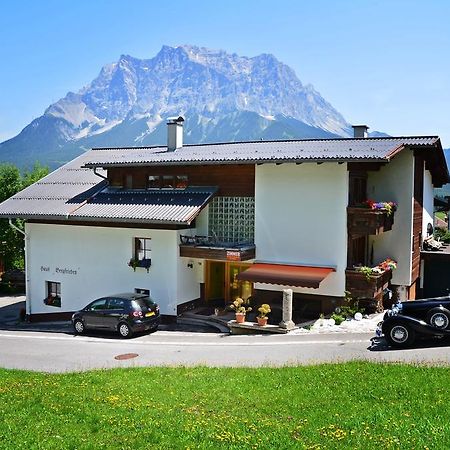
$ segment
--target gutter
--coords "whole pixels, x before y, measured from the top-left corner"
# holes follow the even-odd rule
[[[30,292],[29,268],[28,262],[29,258],[29,248],[28,250],[29,242],[29,235],[25,232],[19,228],[13,223],[11,218],[8,218],[8,222],[11,228],[12,228],[20,233],[24,236],[25,268],[25,272],[26,280],[25,278],[26,300],[26,314],[29,318],[31,314],[31,299],[29,298]]]

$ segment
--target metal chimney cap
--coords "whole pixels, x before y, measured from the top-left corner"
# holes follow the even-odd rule
[[[181,116],[169,117],[167,119],[167,124],[180,123],[184,122],[185,121],[184,117],[180,115]]]
[[[364,138],[368,137],[368,131],[366,131],[370,128],[366,125],[352,125],[353,130],[354,134],[353,138]]]

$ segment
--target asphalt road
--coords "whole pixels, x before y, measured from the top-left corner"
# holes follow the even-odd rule
[[[132,366],[189,365],[224,366],[245,366],[250,367],[267,366],[300,365],[358,360],[385,361],[430,364],[450,364],[450,341],[433,341],[421,344],[418,348],[403,350],[389,350],[383,340],[373,339],[373,334],[346,333],[287,335],[236,335],[169,330],[169,328],[127,340],[123,340],[113,334],[77,336],[73,334],[70,323],[60,323],[26,324],[18,320],[20,308],[24,307],[24,297],[0,297],[0,367],[50,372],[60,372]],[[132,358],[122,360],[115,357],[127,354],[134,354]]]
[[[123,340],[113,335],[76,336],[68,333],[57,333],[5,330],[0,330],[0,367],[52,372],[78,371],[117,367],[195,365],[218,366],[245,366],[249,367],[268,366],[300,365],[358,360],[401,362],[440,365],[450,363],[450,343],[435,341],[430,344],[423,344],[419,348],[403,350],[391,350],[386,348],[384,340],[372,342],[369,334],[251,335],[253,336],[161,331],[148,335],[139,336],[129,340]],[[126,354],[136,354],[132,359],[119,360],[115,357]]]

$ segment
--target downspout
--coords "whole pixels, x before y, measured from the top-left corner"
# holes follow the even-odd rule
[[[31,299],[29,298],[30,288],[30,282],[28,274],[29,274],[28,255],[28,244],[29,238],[28,234],[19,228],[13,223],[11,218],[8,218],[8,220],[10,227],[22,234],[24,237],[25,268],[25,272],[26,280],[25,278],[26,288],[26,314],[29,318],[31,314]]]

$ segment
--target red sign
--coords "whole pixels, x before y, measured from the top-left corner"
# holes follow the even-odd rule
[[[226,254],[226,259],[228,260],[235,261],[239,261],[241,260],[240,255],[240,251],[227,251]]]

